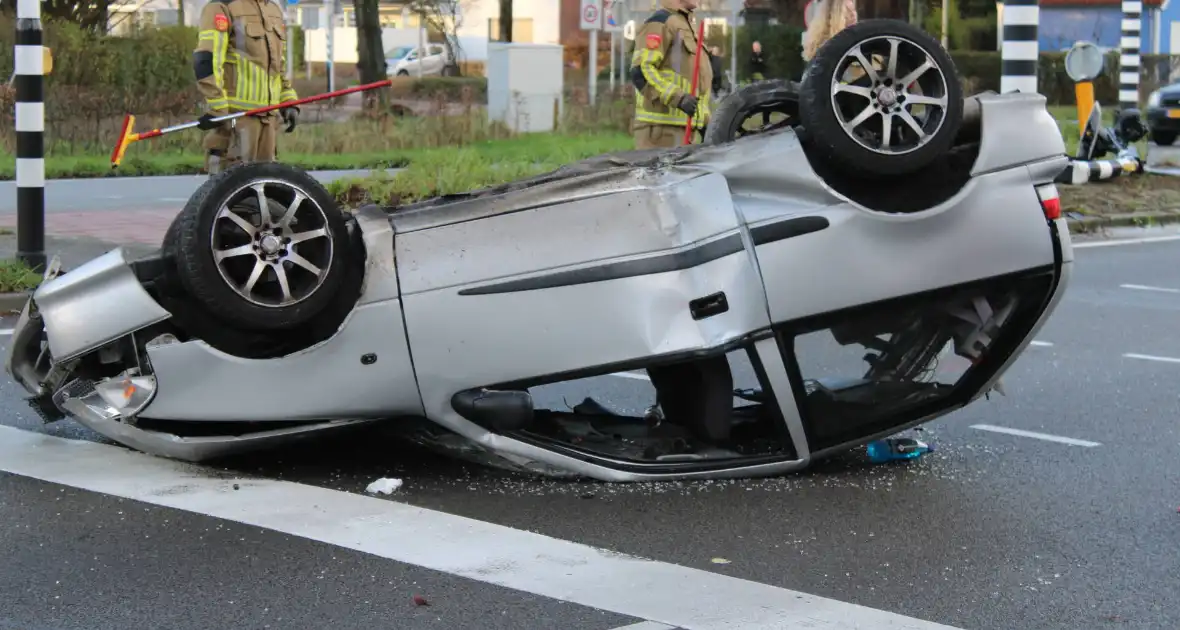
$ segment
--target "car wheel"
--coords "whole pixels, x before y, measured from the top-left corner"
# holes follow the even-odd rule
[[[181,212],[175,249],[178,275],[186,291],[216,315],[232,325],[255,330],[276,330],[292,328],[307,322],[330,304],[342,283],[347,266],[347,237],[344,219],[332,196],[317,180],[302,170],[277,163],[251,163],[235,166],[210,178],[194,194]]]
[[[865,20],[843,30],[822,46],[805,70],[801,82],[800,117],[811,153],[844,169],[879,176],[898,175],[913,172],[941,158],[952,146],[962,119],[962,89],[951,57],[930,34],[908,23],[895,20]]]
[[[1157,131],[1152,131],[1150,135],[1152,142],[1160,146],[1171,146],[1175,141],[1177,137],[1177,132]]]
[[[711,116],[705,138],[705,144],[720,144],[733,141],[748,135],[764,133],[798,124],[799,102],[799,85],[794,82],[777,79],[757,82],[743,87],[723,98]]]
[[[181,220],[182,215],[178,214],[172,221],[165,234],[162,241],[161,253],[165,255],[175,255],[179,240],[179,235],[182,221]]]

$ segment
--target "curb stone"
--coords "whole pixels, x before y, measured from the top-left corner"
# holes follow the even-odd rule
[[[10,292],[8,293],[0,293],[0,314],[7,314],[21,311],[30,296],[32,292]]]
[[[1067,217],[1067,222],[1071,234],[1089,234],[1100,231],[1105,228],[1122,227],[1146,227],[1180,223],[1180,213],[1174,212],[1139,212],[1101,216],[1087,216],[1079,218]]]

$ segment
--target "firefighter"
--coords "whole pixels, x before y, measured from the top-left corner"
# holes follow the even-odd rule
[[[711,90],[713,80],[711,63],[705,58],[700,61],[696,95],[692,94],[692,73],[696,63],[697,29],[693,14],[700,0],[660,0],[661,8],[652,14],[637,31],[635,37],[636,47],[632,58],[631,79],[636,89],[636,110],[632,127],[637,149],[669,148],[682,144],[687,118],[691,115],[693,128],[702,133],[709,119]]]
[[[274,161],[276,157],[277,131],[281,118],[288,132],[294,131],[298,118],[298,108],[293,107],[235,119],[232,125],[209,120],[218,116],[276,104],[296,99],[297,95],[285,73],[286,29],[283,9],[273,0],[210,0],[201,12],[198,43],[193,55],[193,65],[198,88],[205,100],[206,112],[199,120],[198,128],[208,131],[203,144],[206,154],[206,171],[215,173],[236,161]]]

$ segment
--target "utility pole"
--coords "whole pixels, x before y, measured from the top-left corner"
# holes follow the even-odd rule
[[[736,58],[737,56],[737,32],[739,16],[741,10],[742,0],[733,0],[732,5],[732,22],[730,26],[730,73],[731,91],[735,91],[737,84]]]
[[[941,44],[943,48],[949,50],[948,41],[949,0],[942,0],[941,21]]]
[[[335,91],[334,50],[334,38],[335,24],[337,9],[337,0],[328,0],[327,4],[328,12],[327,51],[328,92]]]
[[[293,63],[294,39],[291,34],[291,28],[295,23],[295,6],[299,0],[287,0],[286,13],[287,48],[286,49],[286,73],[288,80],[293,80]]]

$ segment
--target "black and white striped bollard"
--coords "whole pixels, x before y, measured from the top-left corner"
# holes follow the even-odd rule
[[[1120,48],[1119,110],[1139,107],[1139,91],[1142,2],[1138,0],[1122,0],[1122,16]]]
[[[1024,93],[1036,93],[1038,89],[1037,78],[1039,9],[1038,0],[1005,0],[1003,6],[1002,43],[1001,94],[1016,91]]]
[[[44,54],[40,13],[40,0],[18,0],[14,57],[17,212],[17,257],[35,270],[43,270],[45,263],[45,215],[44,110]]]

